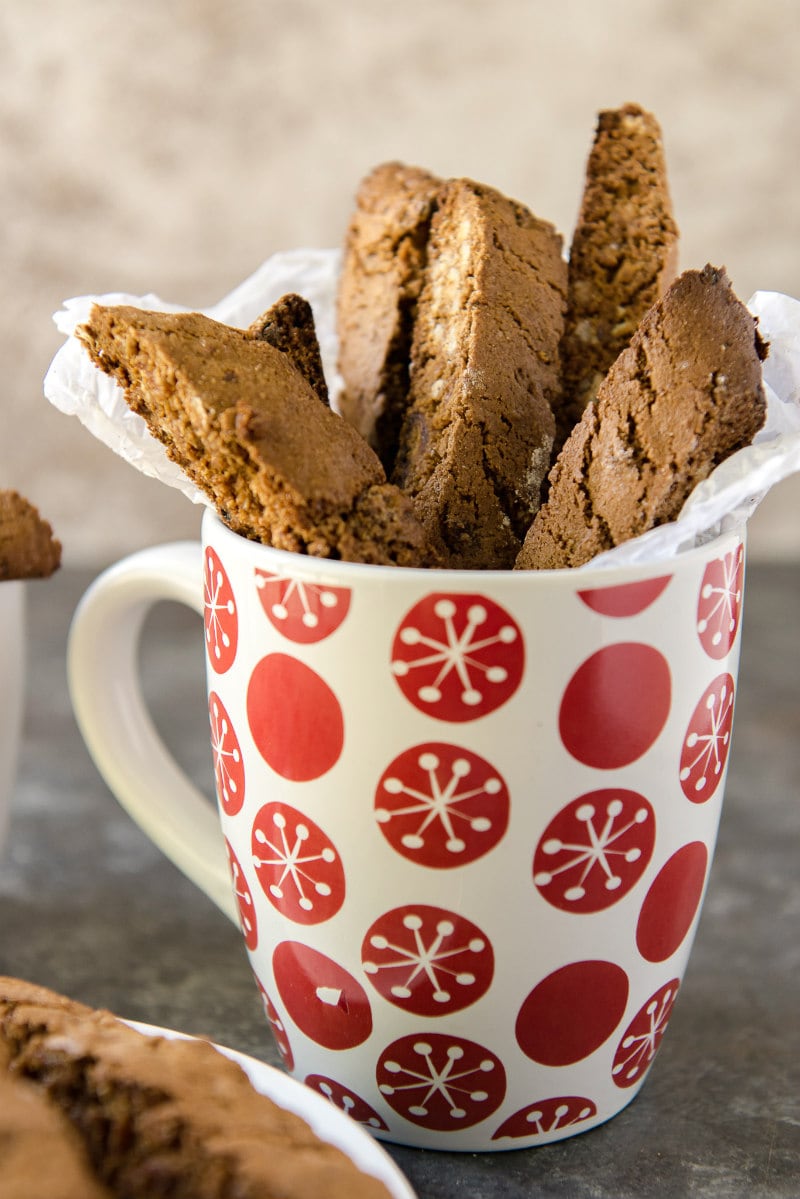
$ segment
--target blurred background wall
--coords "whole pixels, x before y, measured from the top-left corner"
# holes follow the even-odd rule
[[[396,157],[446,175],[467,175],[499,187],[571,235],[597,110],[634,99],[657,114],[664,132],[674,204],[682,235],[682,266],[725,265],[742,299],[763,288],[800,296],[800,20],[795,0],[562,0],[552,4],[529,0],[210,0],[23,0],[0,4],[0,226],[2,241],[0,352],[3,374],[0,414],[0,487],[16,487],[39,505],[65,544],[65,562],[99,567],[140,545],[197,534],[199,510],[162,485],[145,479],[42,399],[42,378],[61,341],[50,316],[68,296],[115,291],[155,294],[192,309],[216,302],[277,249],[339,245],[358,181],[376,163]],[[800,557],[800,475],[773,490],[751,522],[751,552],[758,557]]]

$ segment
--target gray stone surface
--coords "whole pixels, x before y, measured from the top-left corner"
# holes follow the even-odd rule
[[[796,633],[800,567],[759,566],[750,568],[734,746],[717,853],[693,956],[669,1030],[650,1077],[633,1105],[603,1127],[546,1148],[481,1155],[453,1155],[389,1147],[422,1199],[549,1197],[568,1199],[739,1199],[795,1199],[800,1193],[800,771],[800,641]],[[131,1018],[206,1036],[278,1064],[238,933],[147,841],[111,797],[89,759],[70,712],[65,675],[65,645],[70,616],[91,575],[67,570],[47,583],[29,586],[30,673],[24,747],[12,814],[11,839],[0,864],[0,971],[33,980]],[[149,619],[142,648],[145,688],[167,740],[193,777],[210,792],[200,621],[189,613],[164,604]]]

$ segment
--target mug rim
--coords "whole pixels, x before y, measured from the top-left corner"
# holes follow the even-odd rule
[[[445,568],[437,567],[407,567],[355,562],[298,553],[251,540],[232,530],[214,509],[207,507],[202,519],[202,542],[207,545],[212,539],[211,533],[238,547],[238,552],[272,560],[283,565],[282,573],[295,573],[299,570],[309,574],[340,575],[353,580],[370,578],[374,580],[403,579],[411,583],[427,580],[445,586],[462,586],[469,580],[486,585],[508,585],[515,587],[546,586],[586,579],[586,589],[658,573],[668,573],[706,558],[712,553],[723,554],[736,544],[746,545],[746,523],[742,522],[711,536],[707,540],[660,559],[592,567],[571,567],[538,570]]]

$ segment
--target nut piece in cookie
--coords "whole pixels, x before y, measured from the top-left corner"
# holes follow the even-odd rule
[[[630,103],[618,109],[601,112],[587,164],[581,207],[570,249],[568,273],[568,304],[565,332],[561,347],[564,382],[563,405],[557,410],[558,446],[566,439],[613,362],[628,343],[645,314],[671,283],[676,275],[678,231],[672,213],[661,130],[653,115]]]
[[[533,522],[516,565],[525,569],[579,567],[600,553],[677,517],[692,489],[729,455],[749,444],[764,422],[767,408],[760,363],[768,352],[757,331],[755,319],[735,296],[725,271],[708,265],[701,271],[685,271],[646,316],[626,350],[619,356],[561,452],[550,476],[550,495]]]
[[[266,342],[285,353],[324,403],[329,404],[329,395],[324,373],[319,343],[317,337],[312,308],[304,298],[294,293],[289,293],[282,297],[263,314],[254,321],[247,331],[248,335]]]
[[[49,523],[43,519],[35,506],[15,490],[0,490],[0,582],[15,579],[49,577],[60,565],[62,548]]]
[[[442,182],[424,170],[394,162],[379,165],[362,181],[356,196],[356,205],[347,230],[337,301],[337,323],[339,335],[339,369],[344,386],[339,405],[341,412],[369,442],[390,474],[396,452],[398,435],[408,398],[411,339],[417,300],[421,289],[429,228]]]
[[[418,302],[412,348],[409,406],[401,430],[398,458],[391,479],[414,498],[416,511],[449,566],[459,568],[510,568],[540,502],[541,485],[550,466],[555,426],[552,408],[560,391],[559,342],[563,331],[567,267],[562,256],[562,240],[553,227],[490,187],[460,178],[444,185],[431,226],[424,286]]]
[[[164,444],[168,454],[209,497],[228,525],[237,533],[279,548],[326,557],[416,566],[428,564],[432,556],[409,500],[393,488],[394,506],[386,528],[373,524],[366,540],[360,513],[372,489],[387,485],[381,462],[353,427],[323,403],[287,355],[267,342],[196,313],[161,314],[126,306],[93,307],[89,321],[75,331],[96,364],[122,386],[129,406],[144,418],[152,434]]]

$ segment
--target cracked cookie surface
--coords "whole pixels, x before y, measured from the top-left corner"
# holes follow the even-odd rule
[[[537,513],[516,563],[523,569],[577,567],[604,551],[675,518],[694,487],[732,453],[750,443],[764,421],[767,410],[760,365],[767,352],[754,319],[734,294],[725,271],[707,265],[702,271],[685,271],[646,316],[626,350],[619,356],[561,452],[551,475],[548,501]]]
[[[425,281],[418,305],[412,345],[409,406],[401,428],[399,451],[391,479],[413,498],[416,512],[447,565],[458,568],[501,568],[511,566],[540,499],[541,486],[549,467],[555,426],[552,408],[560,388],[559,344],[566,300],[566,264],[562,257],[562,241],[553,226],[493,189],[465,179],[449,181],[442,190],[431,225]]]

